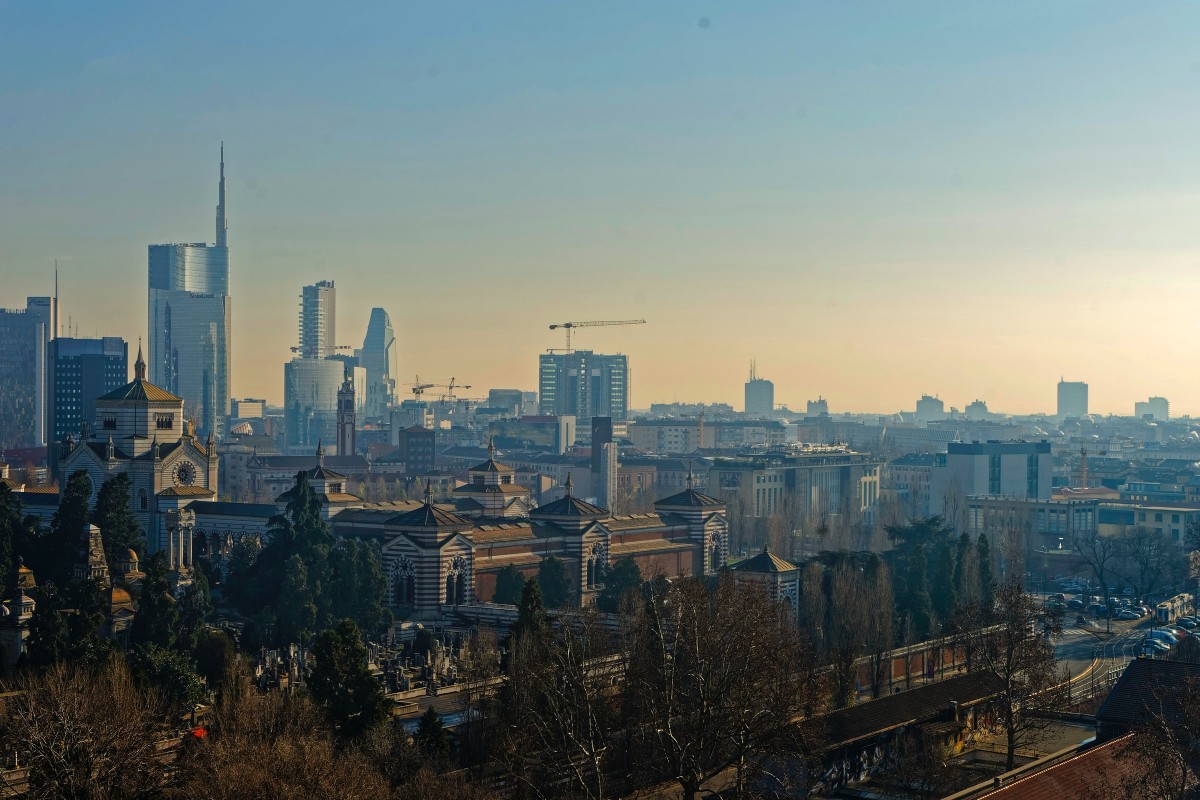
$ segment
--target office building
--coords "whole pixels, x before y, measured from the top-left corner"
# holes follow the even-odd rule
[[[62,442],[68,434],[79,437],[83,423],[92,425],[96,417],[96,400],[128,383],[128,345],[121,337],[98,338],[56,338],[49,344],[47,390],[50,437],[52,442]]]
[[[524,401],[524,393],[517,389],[490,389],[488,396],[488,407],[500,409],[509,417],[518,417],[522,416]]]
[[[771,417],[774,411],[774,387],[773,382],[758,377],[755,362],[751,362],[749,379],[745,385],[745,412],[747,416],[761,418]]]
[[[1162,422],[1168,421],[1169,417],[1169,403],[1167,399],[1163,397],[1150,397],[1147,401],[1135,403],[1134,416],[1140,419],[1147,418]]]
[[[986,442],[952,442],[947,445],[947,452],[939,454],[930,478],[930,509],[932,513],[952,516],[963,511],[963,499],[973,496],[989,496],[1010,498],[1049,499],[1052,491],[1053,461],[1050,442],[990,441]],[[964,521],[960,519],[947,519],[950,524],[960,526]]]
[[[334,281],[320,281],[319,283],[302,287],[299,332],[299,358],[310,359],[322,359],[334,356],[337,352],[336,341],[336,299]]]
[[[396,402],[396,380],[398,373],[398,348],[392,324],[386,311],[382,308],[372,308],[362,349],[358,353],[359,363],[366,371],[366,395],[362,404],[366,418],[373,420],[386,419],[390,409]]]
[[[819,397],[816,401],[811,400],[807,401],[807,406],[806,415],[810,417],[820,416],[829,414],[829,408],[828,401],[823,397]]]
[[[0,449],[43,446],[48,436],[46,385],[48,344],[54,338],[57,328],[57,297],[28,297],[25,309],[0,310]]]
[[[232,418],[241,420],[250,419],[260,419],[266,416],[266,399],[245,398],[232,400],[231,414]]]
[[[625,355],[604,355],[585,350],[579,350],[566,353],[545,353],[539,357],[539,378],[540,414],[546,416],[575,416],[579,430],[590,431],[592,416],[605,416],[622,421],[628,419],[630,382],[628,360]]]
[[[216,243],[161,244],[149,246],[148,371],[157,385],[184,400],[201,431],[222,439],[230,407],[231,309],[223,153],[222,147],[218,203],[216,211]]]
[[[1075,418],[1082,418],[1088,416],[1088,384],[1080,381],[1067,382],[1060,379],[1057,389],[1057,415],[1060,419]]]
[[[288,455],[309,455],[322,443],[327,443],[331,452],[336,438],[338,393],[345,379],[345,371],[342,362],[329,359],[304,359],[298,358],[284,364],[284,380],[286,447]]]

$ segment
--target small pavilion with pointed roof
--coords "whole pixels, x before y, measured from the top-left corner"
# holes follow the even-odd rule
[[[763,551],[734,565],[730,569],[734,579],[740,582],[748,582],[763,586],[770,594],[772,598],[789,606],[794,614],[798,613],[800,593],[800,568],[795,564],[770,552],[769,547],[764,546]]]
[[[463,513],[484,518],[522,517],[530,513],[531,504],[531,493],[529,489],[514,482],[514,469],[495,460],[496,452],[493,438],[489,439],[487,460],[468,469],[468,483],[453,490],[456,504]]]

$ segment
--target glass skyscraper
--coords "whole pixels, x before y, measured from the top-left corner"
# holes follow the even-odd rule
[[[28,297],[26,309],[0,310],[0,449],[42,446],[46,441],[46,362],[47,346],[57,331],[57,297]]]
[[[231,299],[229,295],[229,257],[225,197],[225,181],[222,145],[218,203],[216,211],[216,243],[162,244],[149,246],[149,379],[162,388],[184,399],[188,415],[195,420],[202,436],[212,433],[215,438],[222,439],[230,407]]]
[[[396,379],[398,374],[397,357],[397,343],[392,324],[387,313],[383,308],[376,307],[372,309],[362,349],[358,353],[360,365],[366,369],[366,385],[365,414],[370,419],[384,419],[396,401],[395,395]]]

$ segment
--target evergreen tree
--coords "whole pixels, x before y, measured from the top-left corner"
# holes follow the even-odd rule
[[[546,606],[550,608],[559,609],[566,607],[570,599],[570,584],[563,561],[555,556],[549,556],[542,559],[539,565],[537,580]]]
[[[431,705],[420,719],[414,740],[419,749],[427,758],[433,762],[435,769],[444,767],[447,763],[451,754],[451,744],[440,715]]]
[[[165,649],[152,643],[136,647],[131,655],[131,665],[133,674],[143,686],[154,689],[166,703],[168,712],[176,716],[190,713],[203,698],[203,688],[189,656],[178,651]]]
[[[537,579],[531,578],[525,582],[520,601],[518,612],[518,619],[512,631],[512,639],[518,639],[522,634],[529,633],[537,635],[545,631],[548,624],[540,586]]]
[[[91,517],[91,523],[99,527],[103,535],[105,554],[110,569],[123,559],[130,548],[140,554],[143,550],[144,535],[132,510],[131,482],[127,473],[120,473],[105,481],[101,487]]]
[[[620,609],[621,603],[626,594],[639,588],[644,580],[639,567],[632,557],[627,556],[617,561],[608,571],[605,581],[605,585],[597,597],[596,605],[602,611],[609,613],[617,613]]]
[[[99,635],[99,627],[103,619],[103,596],[99,586],[94,581],[81,581],[69,586],[66,591],[61,591],[52,583],[42,585],[38,591],[38,600],[30,622],[30,634],[27,642],[28,654],[27,663],[36,669],[46,669],[60,662],[75,665],[95,666],[103,662],[114,647],[110,639]]]
[[[971,568],[973,561],[972,555],[973,545],[970,535],[964,531],[959,538],[955,559],[954,572],[954,580],[957,602],[961,605],[970,605],[974,598],[977,581],[976,577],[970,573],[975,572]]]
[[[292,555],[287,562],[282,586],[280,590],[276,612],[277,626],[277,640],[279,644],[288,644],[302,642],[305,636],[313,632],[317,621],[317,608],[308,581],[308,572],[299,555]]]
[[[15,558],[23,549],[28,549],[32,536],[31,526],[24,517],[19,496],[6,484],[0,482],[0,571],[0,576],[7,576],[11,574]]]
[[[979,581],[980,604],[985,617],[989,617],[993,614],[995,606],[995,589],[992,572],[992,565],[988,540],[984,533],[980,533],[977,542],[977,553]]]
[[[955,550],[950,540],[946,538],[941,540],[936,546],[935,556],[931,583],[933,608],[941,624],[947,624],[958,605],[957,596],[957,585],[955,581]]]
[[[372,544],[357,540],[345,540],[338,544],[331,553],[330,607],[334,618],[351,618],[364,632],[375,633],[390,624],[392,617],[385,605],[386,581],[378,549]]]
[[[219,690],[228,670],[235,664],[236,654],[228,635],[222,631],[212,628],[205,628],[200,633],[194,652],[197,672],[205,681],[210,689]]]
[[[367,653],[358,628],[351,620],[346,619],[320,634],[311,652],[315,662],[308,677],[308,688],[314,699],[323,706],[339,735],[345,739],[358,738],[388,717],[390,706],[379,681],[374,678],[368,670]]]
[[[931,633],[933,618],[933,609],[929,589],[927,574],[927,562],[924,545],[917,545],[910,556],[907,585],[907,612],[911,615],[913,632],[919,641],[927,639]]]
[[[27,640],[27,661],[30,666],[39,670],[47,668],[66,659],[68,648],[68,630],[64,613],[66,608],[60,593],[52,582],[39,586],[38,599],[29,624],[29,636]]]
[[[153,644],[165,649],[174,647],[180,626],[180,616],[177,602],[172,593],[168,573],[166,555],[159,550],[146,562],[145,573],[138,602],[138,608],[132,628],[132,641],[136,644]]]
[[[497,574],[495,591],[493,595],[492,602],[501,604],[516,605],[520,602],[521,595],[525,584],[525,579],[522,573],[512,565],[505,565]]]
[[[181,651],[192,652],[195,648],[202,630],[213,609],[207,578],[201,573],[195,572],[193,583],[185,589],[177,604],[179,619],[178,636],[176,645]]]
[[[61,496],[59,506],[52,519],[49,533],[40,539],[41,546],[30,553],[29,559],[32,569],[41,581],[51,581],[60,587],[65,587],[70,581],[82,547],[84,531],[89,519],[88,508],[92,484],[85,471],[79,470],[71,474]]]

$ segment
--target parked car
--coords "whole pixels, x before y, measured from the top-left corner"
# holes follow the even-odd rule
[[[1142,641],[1142,649],[1143,655],[1152,657],[1158,655],[1162,655],[1170,652],[1170,647],[1159,641],[1151,639],[1147,639]]]
[[[1128,597],[1131,597],[1136,593],[1132,587],[1126,587],[1122,592],[1122,594]]]
[[[1108,609],[1104,604],[1098,603],[1093,603],[1088,608],[1089,612],[1097,616],[1102,616],[1108,614]]]
[[[1186,619],[1181,619],[1176,623],[1190,632],[1197,627],[1196,623],[1190,620]]]
[[[1179,638],[1172,632],[1162,628],[1156,628],[1147,632],[1146,637],[1167,643],[1168,645],[1173,646],[1178,643]]]
[[[1174,634],[1179,638],[1182,638],[1189,635],[1187,630],[1181,626],[1172,623],[1171,625],[1163,626],[1163,629],[1167,630]]]
[[[1064,594],[1060,593],[1055,593],[1049,595],[1047,599],[1053,601],[1066,602],[1066,598]]]
[[[1131,611],[1122,609],[1115,614],[1115,619],[1122,620],[1134,620],[1138,619],[1138,615]]]
[[[1076,610],[1082,609],[1084,607],[1081,601],[1075,598],[1068,600],[1066,604],[1069,609]]]

